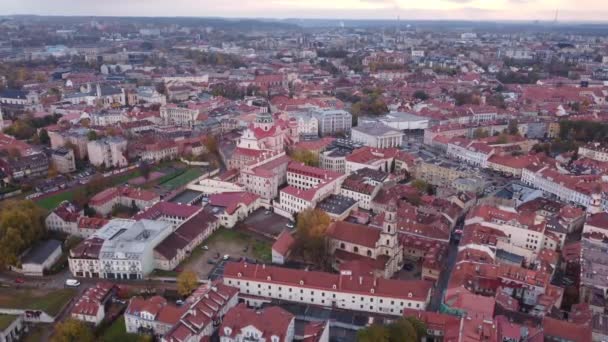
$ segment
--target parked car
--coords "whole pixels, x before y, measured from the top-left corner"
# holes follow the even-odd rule
[[[215,265],[216,263],[216,261],[212,259],[208,259],[210,260],[207,260],[207,263],[211,265]]]
[[[74,279],[68,279],[65,281],[65,285],[71,287],[76,287],[80,286],[80,282],[78,280]]]
[[[227,254],[223,256],[223,260],[229,260],[230,256],[230,255]]]
[[[201,247],[203,248],[201,249],[205,250],[209,250],[209,247],[206,245],[205,245]]]
[[[20,284],[24,283],[25,281],[25,279],[21,278],[16,278],[14,281],[15,283]]]
[[[292,222],[288,222],[286,225],[286,227],[291,229],[295,228],[295,224]]]

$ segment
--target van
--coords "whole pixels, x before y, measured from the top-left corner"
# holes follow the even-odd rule
[[[77,287],[81,284],[80,283],[78,280],[74,279],[68,279],[65,281],[65,285],[71,287]]]

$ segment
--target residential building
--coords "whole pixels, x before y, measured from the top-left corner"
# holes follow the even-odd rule
[[[220,342],[260,341],[279,342],[289,342],[293,341],[295,332],[295,316],[279,307],[267,307],[263,309],[248,309],[245,304],[241,304],[228,311],[219,329]]]
[[[79,320],[97,326],[104,320],[106,311],[107,304],[114,294],[115,290],[115,286],[113,284],[106,282],[100,282],[86,289],[82,295],[77,300],[71,310],[70,315],[73,319]]]
[[[165,298],[158,296],[154,296],[147,299],[139,297],[133,297],[129,302],[129,304],[124,314],[125,325],[127,333],[150,333],[159,337],[167,333],[179,322],[181,317],[187,312],[188,307],[179,307],[168,302]]]
[[[31,178],[43,177],[47,175],[50,163],[49,162],[49,158],[43,153],[35,153],[24,156],[18,157],[12,157],[0,159],[0,170],[1,170],[12,179],[17,180]]]
[[[608,162],[608,147],[602,144],[595,142],[597,143],[589,143],[584,146],[580,146],[578,150],[578,155],[580,159],[584,157],[592,159],[597,161],[604,162]]]
[[[156,203],[160,201],[160,196],[152,191],[136,188],[132,188],[128,186],[120,186],[106,189],[92,197],[89,201],[90,208],[95,210],[99,214],[105,216],[111,213],[111,212],[115,206],[119,205],[130,208],[135,207],[141,210],[152,207]]]
[[[313,115],[318,119],[318,134],[322,136],[349,133],[352,126],[352,115],[346,111],[341,109],[321,109],[313,111]]]
[[[195,108],[183,107],[178,106],[174,104],[162,105],[160,109],[160,114],[161,118],[165,124],[171,124],[179,126],[192,127],[198,119],[199,115],[199,110]]]
[[[126,157],[127,151],[127,140],[121,137],[105,137],[97,140],[89,141],[87,145],[87,153],[91,164],[95,166],[103,166],[107,168],[124,167],[128,165],[128,161]]]
[[[213,194],[209,196],[208,205],[212,213],[218,217],[220,221],[220,225],[227,228],[233,228],[239,221],[243,220],[261,206],[260,196],[249,192],[225,192],[223,193]]]
[[[171,328],[162,338],[161,341],[167,342],[199,341],[211,337],[219,326],[228,311],[238,305],[238,289],[228,286],[218,282],[211,283],[202,285],[189,296],[184,302],[188,307],[187,311],[181,316],[178,323]]]
[[[295,240],[292,235],[288,230],[283,230],[279,235],[276,240],[271,247],[272,261],[273,264],[283,265],[285,263],[291,252],[291,250],[295,243]]]
[[[11,267],[11,269],[28,276],[43,276],[47,270],[48,270],[58,261],[62,254],[62,244],[59,240],[50,240],[42,241],[36,244],[29,249],[26,254],[21,257],[20,263],[20,267]]]
[[[72,149],[63,147],[61,148],[55,149],[51,151],[51,163],[58,173],[64,174],[73,172],[76,170],[76,166],[74,153]]]

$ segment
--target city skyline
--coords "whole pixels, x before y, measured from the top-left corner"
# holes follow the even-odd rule
[[[267,18],[340,19],[395,19],[399,17],[404,20],[461,20],[484,21],[553,21],[558,10],[558,21],[605,21],[608,16],[608,6],[601,1],[595,0],[430,0],[421,3],[408,0],[336,0],[331,2],[316,0],[303,2],[295,0],[263,0],[252,3],[243,3],[236,6],[232,3],[219,2],[215,0],[177,0],[170,2],[155,0],[111,0],[99,2],[68,0],[57,0],[50,3],[38,0],[23,0],[0,5],[0,14],[5,15],[25,14],[40,15],[95,16],[129,16],[200,17]]]

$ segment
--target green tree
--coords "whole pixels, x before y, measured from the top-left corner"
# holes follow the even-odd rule
[[[488,131],[486,129],[479,127],[480,128],[476,128],[473,133],[473,138],[478,139],[487,138],[489,135]]]
[[[411,186],[412,186],[422,193],[431,194],[433,193],[433,186],[425,181],[421,179],[416,179],[411,182]]]
[[[509,135],[519,135],[519,131],[518,124],[516,120],[510,120],[508,124],[507,131]]]
[[[294,160],[305,164],[309,166],[318,166],[319,162],[319,156],[316,154],[308,150],[302,149],[296,149],[291,153],[290,157]]]
[[[177,278],[177,291],[181,296],[185,297],[191,294],[198,286],[198,276],[194,271],[190,270],[186,270],[181,272]]]
[[[420,90],[418,90],[413,93],[414,98],[424,101],[428,99],[429,98],[428,94],[424,91]]]
[[[0,206],[0,268],[4,268],[10,265],[18,264],[18,258],[21,253],[43,237],[45,231],[44,222],[44,214],[42,210],[31,201],[18,201],[10,200],[3,202]]]
[[[357,334],[357,342],[389,342],[389,333],[387,329],[382,325],[378,324],[374,324],[366,328],[359,330]]]
[[[318,209],[307,209],[297,214],[297,221],[296,248],[304,258],[309,260],[323,267],[328,267],[328,254],[326,240],[326,236],[327,230],[331,222],[331,218],[323,211]]]
[[[151,173],[151,169],[150,164],[144,161],[144,162],[139,163],[138,168],[139,171],[142,177],[143,176],[146,179],[144,180],[149,180],[150,175]]]
[[[41,129],[39,132],[38,136],[39,138],[39,142],[44,145],[50,145],[50,138],[46,129]]]
[[[401,318],[387,325],[374,324],[366,328],[359,331],[357,335],[357,341],[362,342],[420,342],[426,335],[426,325],[414,317],[409,317],[407,318]]]
[[[92,141],[100,139],[99,138],[97,132],[93,130],[89,130],[89,132],[87,134],[88,141]]]
[[[91,329],[83,322],[78,320],[73,319],[69,319],[56,325],[54,331],[53,335],[51,338],[51,342],[91,342],[95,340],[94,335]]]

